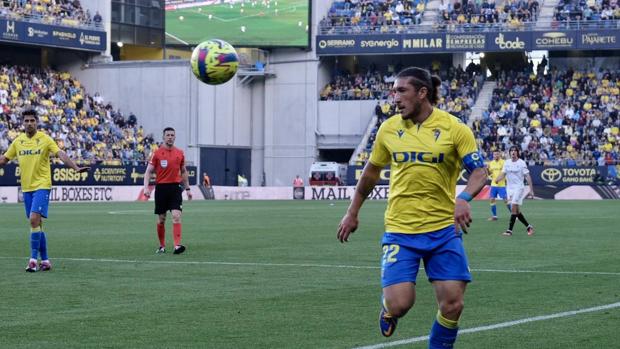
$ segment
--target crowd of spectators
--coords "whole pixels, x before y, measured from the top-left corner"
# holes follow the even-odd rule
[[[546,69],[546,58],[535,72],[532,65],[522,71],[503,71],[499,72],[489,107],[483,114],[481,119],[473,120],[472,127],[485,158],[490,158],[493,151],[498,150],[505,153],[513,145],[519,146],[528,165],[565,166],[611,166],[620,163],[620,74],[617,70],[600,69],[596,72],[570,69],[562,70],[555,68]],[[477,88],[482,85],[475,66],[463,71],[460,67],[443,70],[448,76],[442,77],[441,98],[437,107],[448,111],[466,121],[477,94]],[[378,129],[382,122],[397,112],[387,96],[387,100],[378,102],[375,109],[377,121],[365,147],[357,156],[357,163],[362,164],[367,160]]]
[[[138,125],[136,116],[132,113],[125,115],[119,110],[115,110],[100,94],[88,95],[80,82],[68,73],[17,66],[0,66],[0,154],[7,150],[12,140],[22,132],[21,113],[24,109],[33,108],[39,113],[39,129],[52,137],[72,158],[82,160],[87,163],[96,163],[108,165],[132,164],[137,165],[146,161],[148,157],[157,147],[152,135],[146,135],[142,126]]]
[[[620,73],[616,70],[581,71],[572,69],[562,70],[551,68],[546,74],[540,68],[537,72],[529,71],[516,72],[510,71],[500,73],[489,109],[483,113],[482,119],[473,122],[473,129],[487,158],[495,150],[506,151],[512,144],[521,147],[525,159],[531,165],[557,165],[578,166],[609,165],[620,161]]]
[[[599,21],[620,20],[620,6],[617,0],[560,0],[554,10],[554,19],[558,21]]]
[[[345,70],[335,70],[333,80],[326,84],[320,92],[320,100],[382,100],[391,98],[391,89],[397,73],[403,68],[402,64],[389,64],[385,71],[380,71],[373,65],[364,71],[357,73],[351,73]],[[441,89],[441,95],[447,98],[442,98],[443,106],[461,116],[461,112],[470,108],[482,82],[482,77],[479,65],[470,64],[465,71],[461,66],[441,70],[439,61],[433,61],[430,70],[441,78],[442,82]]]
[[[507,0],[500,4],[496,4],[495,0],[464,0],[452,2],[449,0],[441,0],[438,10],[441,20],[439,26],[445,28],[455,31],[471,29],[482,29],[494,27],[517,30],[522,29],[523,23],[536,21],[537,16],[540,6],[538,0]]]
[[[0,17],[16,19],[34,20],[48,24],[53,24],[69,26],[101,26],[102,17],[97,11],[93,17],[90,10],[82,8],[80,0],[0,0]]]
[[[332,4],[326,17],[321,20],[319,27],[326,31],[325,33],[339,32],[340,33],[383,33],[406,32],[413,25],[420,24],[426,7],[426,0],[336,0]]]
[[[384,99],[388,98],[393,83],[395,79],[395,70],[392,64],[385,73],[376,70],[375,68],[371,67],[365,72],[361,73],[351,73],[339,70],[334,74],[334,78],[320,91],[320,100],[355,100]]]

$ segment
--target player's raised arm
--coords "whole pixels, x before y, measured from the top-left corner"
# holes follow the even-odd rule
[[[59,150],[56,154],[57,157],[62,161],[64,165],[69,167],[80,173],[88,171],[90,167],[84,166],[86,167],[81,167],[76,164],[63,150]]]
[[[342,242],[348,241],[348,236],[357,229],[359,223],[358,216],[359,211],[363,203],[377,183],[380,177],[380,172],[382,168],[373,164],[369,161],[366,165],[356,187],[354,195],[345,215],[342,219],[338,227],[337,238]]]

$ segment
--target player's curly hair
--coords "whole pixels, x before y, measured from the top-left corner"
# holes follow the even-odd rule
[[[418,89],[425,86],[428,90],[427,96],[429,101],[433,105],[437,104],[439,97],[439,88],[441,84],[441,79],[437,76],[432,74],[427,70],[422,68],[416,67],[410,67],[404,69],[397,74],[396,78],[409,78],[409,83]]]

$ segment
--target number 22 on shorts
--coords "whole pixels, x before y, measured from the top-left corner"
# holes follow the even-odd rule
[[[392,244],[388,245],[383,245],[383,263],[385,264],[389,263],[393,263],[397,261],[396,255],[397,255],[400,249],[400,246],[396,244]]]

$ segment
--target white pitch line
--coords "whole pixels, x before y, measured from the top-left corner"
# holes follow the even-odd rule
[[[203,265],[232,265],[241,266],[290,267],[304,267],[323,268],[346,269],[380,269],[380,266],[366,266],[344,265],[324,264],[302,263],[271,263],[249,262],[234,262],[212,261],[168,261],[146,260],[131,260],[117,259],[95,258],[85,258],[60,257],[51,259],[56,260],[95,262],[126,263],[176,264]],[[601,275],[620,276],[620,272],[593,272],[561,271],[549,271],[498,269],[471,269],[471,271],[476,272],[516,273],[553,274],[580,275]],[[22,257],[9,257],[5,256],[0,259],[22,259]],[[425,270],[422,266],[420,269]]]
[[[118,211],[111,211],[107,212],[108,214],[113,215],[126,215],[148,213],[153,211],[151,210],[120,210]]]
[[[185,45],[189,45],[189,43],[185,41],[170,33],[166,32],[165,33],[165,34],[182,43]]]
[[[620,302],[588,308],[552,314],[533,317],[490,325],[459,330],[459,334],[473,333],[497,329],[521,325],[527,323],[565,317],[586,313],[601,311],[620,307]],[[391,347],[425,341],[429,340],[429,335],[425,336],[415,337],[412,338],[385,343],[378,344],[360,347],[356,347],[353,349],[378,349]]]
[[[247,266],[261,266],[270,267],[274,266],[293,267],[304,267],[327,268],[363,269],[380,269],[380,267],[372,266],[335,265],[321,264],[306,264],[284,263],[267,263],[245,262],[231,262],[209,261],[167,261],[145,260],[133,260],[111,259],[81,258],[75,258],[60,257],[51,259],[56,260],[74,261],[93,262],[124,263],[162,264],[178,264],[182,265],[186,264],[193,265],[224,265]],[[0,259],[22,259],[19,257],[0,257]]]
[[[526,270],[506,269],[508,270],[496,269],[471,269],[471,271],[480,272],[484,272],[507,273],[529,273],[552,274],[560,274],[579,275],[583,274],[584,275],[605,275],[620,276],[620,272],[588,272],[566,271],[562,271]]]

